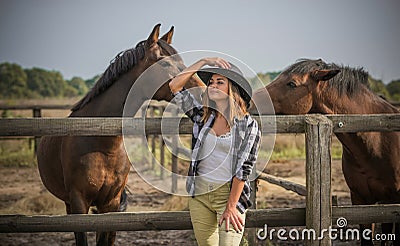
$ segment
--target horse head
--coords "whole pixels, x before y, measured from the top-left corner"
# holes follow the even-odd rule
[[[257,105],[261,105],[260,101],[267,97],[266,93],[268,93],[272,101],[274,109],[276,114],[306,114],[312,111],[314,106],[323,82],[329,80],[338,74],[341,70],[337,69],[327,68],[325,63],[321,60],[301,60],[283,71],[280,75],[264,88],[257,90],[253,93],[253,103]],[[268,114],[262,107],[257,107],[258,111],[256,112],[254,107],[250,108],[251,113]]]
[[[129,92],[135,90],[132,111],[134,114],[144,101],[150,99],[171,101],[172,97],[168,84],[169,80],[182,71],[185,67],[182,59],[177,52],[171,45],[174,30],[174,26],[165,34],[159,39],[160,29],[161,24],[157,24],[153,29],[148,38],[137,43],[136,47],[120,52],[116,56],[88,94],[77,103],[72,109],[74,116],[85,116],[89,115],[106,116],[121,116],[123,107]],[[190,80],[186,87],[190,88],[196,85],[195,81]],[[110,102],[110,98],[115,99]]]

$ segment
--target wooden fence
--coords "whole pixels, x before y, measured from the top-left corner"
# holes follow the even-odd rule
[[[248,228],[268,226],[305,226],[318,232],[325,228],[329,228],[336,219],[340,217],[346,218],[350,224],[393,222],[400,222],[400,204],[384,205],[333,207],[331,197],[331,172],[330,141],[332,133],[341,132],[382,131],[400,131],[400,114],[387,114],[383,115],[334,115],[276,116],[276,126],[274,116],[254,117],[262,123],[262,133],[306,133],[306,190],[307,196],[305,209],[271,209],[249,210],[246,222]],[[188,212],[153,212],[151,213],[116,213],[100,215],[31,216],[13,215],[0,215],[0,232],[79,231],[130,230],[178,230],[191,228]],[[125,134],[134,135],[143,134],[143,119],[133,118],[29,118],[31,119],[0,119],[0,136],[32,136],[55,135],[61,136],[72,135],[94,136],[98,135],[105,136]],[[186,134],[190,134],[192,125],[188,118],[171,117],[163,119],[163,132]],[[146,119],[145,134],[161,134],[161,118]],[[308,241],[307,245],[330,245],[330,239],[326,237],[319,241]],[[123,124],[130,126],[122,129]]]

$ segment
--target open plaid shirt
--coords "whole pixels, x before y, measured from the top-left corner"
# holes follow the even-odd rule
[[[237,205],[237,209],[242,213],[253,204],[250,199],[251,188],[249,178],[255,165],[259,148],[261,133],[258,127],[258,123],[247,114],[243,119],[234,118],[233,131],[233,142],[232,177],[236,177],[241,180],[246,181]],[[213,125],[215,120],[215,114],[213,113],[206,122],[202,122],[201,119],[203,115],[203,105],[200,104],[188,90],[184,89],[175,94],[174,96],[173,102],[181,108],[185,113],[194,123],[192,137],[192,155],[186,183],[186,188],[188,193],[193,196],[195,195],[195,178],[197,174],[197,169],[200,161],[199,158],[199,151],[206,136]]]

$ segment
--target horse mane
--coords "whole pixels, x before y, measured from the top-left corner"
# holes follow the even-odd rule
[[[284,72],[290,75],[295,73],[296,74],[304,75],[313,71],[317,69],[339,69],[340,73],[335,76],[331,79],[326,82],[329,88],[335,89],[338,93],[340,97],[345,94],[349,96],[353,96],[353,95],[361,90],[361,87],[365,87],[370,90],[369,81],[368,83],[369,74],[362,67],[354,68],[347,66],[342,65],[338,65],[334,63],[326,63],[321,59],[316,60],[306,59],[300,59],[295,63],[288,67]]]
[[[146,40],[145,40],[138,43],[135,48],[132,48],[121,52],[116,55],[115,58],[110,61],[110,64],[105,71],[97,81],[90,91],[77,103],[73,106],[72,111],[76,111],[82,108],[90,102],[94,98],[109,88],[119,77],[127,72],[135,66],[139,61],[145,57],[146,44]],[[177,54],[176,50],[166,42],[163,39],[158,40],[158,45],[169,55]]]

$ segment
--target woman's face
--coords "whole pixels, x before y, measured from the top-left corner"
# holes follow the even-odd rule
[[[211,100],[216,101],[223,100],[227,100],[228,96],[229,88],[229,83],[228,79],[224,76],[218,74],[214,74],[211,78],[208,85],[208,95]]]

